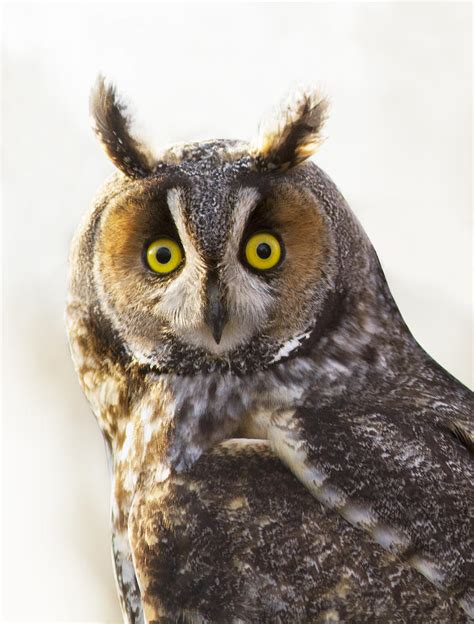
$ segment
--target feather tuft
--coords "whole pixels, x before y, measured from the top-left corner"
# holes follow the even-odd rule
[[[148,176],[153,170],[153,159],[148,149],[133,137],[130,132],[131,121],[125,105],[118,96],[115,88],[112,84],[107,85],[103,76],[99,75],[90,95],[90,112],[95,132],[112,162],[127,176],[131,178],[142,178]]]
[[[328,101],[317,91],[304,90],[294,94],[283,102],[278,112],[263,122],[259,129],[259,135],[254,149],[254,153],[262,168],[286,170],[299,164],[311,156],[317,149],[322,142],[321,131],[327,117]]]

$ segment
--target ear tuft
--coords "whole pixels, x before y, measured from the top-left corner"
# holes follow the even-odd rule
[[[153,160],[148,150],[130,134],[131,121],[127,113],[126,107],[120,100],[113,85],[106,85],[104,77],[99,75],[90,95],[90,113],[92,118],[94,131],[103,145],[107,154],[114,164],[126,175],[131,178],[142,178],[150,175],[153,169]]]
[[[260,126],[258,138],[254,153],[262,168],[286,170],[299,164],[311,156],[323,141],[320,133],[327,116],[328,102],[318,91],[302,91],[285,100],[278,113],[267,120]]]

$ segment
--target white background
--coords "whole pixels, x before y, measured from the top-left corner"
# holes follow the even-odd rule
[[[174,141],[220,137],[251,138],[262,113],[272,107],[295,83],[320,83],[332,101],[332,114],[326,130],[328,139],[314,160],[331,175],[364,225],[378,251],[397,302],[416,337],[433,356],[465,383],[471,384],[471,58],[471,7],[467,4],[391,4],[127,5],[44,5],[7,7],[4,14],[3,121],[4,385],[3,426],[3,617],[8,620],[119,621],[109,550],[108,521],[109,488],[104,449],[99,432],[79,388],[69,358],[63,322],[68,247],[75,228],[100,183],[112,169],[89,129],[87,93],[98,70],[113,78],[132,101],[157,148]]]

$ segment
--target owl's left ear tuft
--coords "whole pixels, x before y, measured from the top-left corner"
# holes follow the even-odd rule
[[[278,113],[271,116],[260,125],[258,138],[253,150],[255,156],[263,169],[273,169],[286,170],[299,164],[311,156],[317,149],[322,142],[321,131],[327,116],[328,102],[318,91],[304,91],[295,94],[289,99],[283,102]]]
[[[112,161],[128,178],[142,178],[150,175],[154,168],[154,160],[150,152],[145,146],[132,136],[130,130],[131,120],[127,112],[126,106],[121,102],[113,85],[107,85],[103,76],[99,75],[90,95],[90,112],[92,119],[94,131],[103,145],[107,154]]]

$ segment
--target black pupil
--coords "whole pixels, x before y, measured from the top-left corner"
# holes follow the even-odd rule
[[[171,257],[171,251],[168,247],[162,246],[164,247],[159,247],[157,251],[156,252],[156,258],[158,262],[162,264],[166,264],[170,261]]]
[[[271,253],[271,247],[266,243],[260,243],[257,247],[256,252],[258,256],[262,259],[267,259],[270,257]]]

